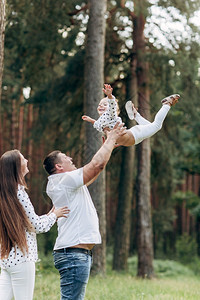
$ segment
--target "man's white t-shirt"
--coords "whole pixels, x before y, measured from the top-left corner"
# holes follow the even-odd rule
[[[91,197],[87,188],[83,182],[83,168],[81,168],[73,171],[50,175],[48,178],[48,182],[46,191],[48,195],[52,200],[53,204],[56,208],[67,206],[71,210],[67,218],[59,218],[57,223],[58,227],[58,236],[55,243],[54,250],[63,248],[70,247],[80,244],[101,244],[101,238],[99,230],[99,222],[96,210],[92,201]]]

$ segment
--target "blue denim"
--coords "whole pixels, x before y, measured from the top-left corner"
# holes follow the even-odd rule
[[[84,253],[78,252],[76,247],[76,251],[73,251],[62,253],[54,251],[53,253],[54,261],[55,266],[58,270],[60,274],[60,280],[61,300],[83,300],[85,295],[86,289],[87,284],[89,279],[90,271],[92,263],[92,259],[91,255]]]

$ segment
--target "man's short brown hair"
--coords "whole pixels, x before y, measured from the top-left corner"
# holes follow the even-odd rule
[[[62,152],[58,150],[56,150],[54,151],[47,155],[48,156],[44,159],[43,166],[47,173],[50,175],[54,173],[56,169],[55,166],[55,164],[59,162],[58,154]]]

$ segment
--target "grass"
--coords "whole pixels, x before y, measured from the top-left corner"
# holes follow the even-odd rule
[[[106,278],[94,278],[90,281],[87,289],[86,300],[106,300],[104,299],[112,300],[116,300],[153,299],[158,299],[156,300],[166,299],[170,300],[174,299],[185,299],[189,300],[196,299],[200,300],[200,283],[198,279],[191,279],[187,278],[183,279],[155,279],[150,281],[148,280],[142,280],[136,279],[129,275],[119,275],[115,274]]]
[[[135,257],[129,259],[129,273],[117,273],[111,270],[110,264],[108,264],[107,275],[103,277],[99,275],[91,277],[90,278],[87,288],[85,300],[148,300],[152,299],[157,300],[200,300],[200,282],[199,277],[195,276],[193,272],[188,268],[174,261],[170,261],[154,260],[154,269],[157,276],[154,280],[142,280],[135,277],[137,261]],[[60,300],[59,276],[57,272],[50,262],[49,260],[42,259],[42,263],[38,264],[36,275],[36,282],[34,296],[34,300]]]

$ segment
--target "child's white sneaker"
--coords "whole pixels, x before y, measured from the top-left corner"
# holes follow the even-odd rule
[[[175,105],[178,101],[180,97],[180,95],[178,94],[175,94],[171,95],[161,100],[161,103],[164,104],[169,104],[171,106]]]
[[[127,101],[125,105],[125,108],[129,118],[130,119],[132,120],[135,119],[137,112],[137,110],[135,108],[133,103],[131,102],[133,101]]]

